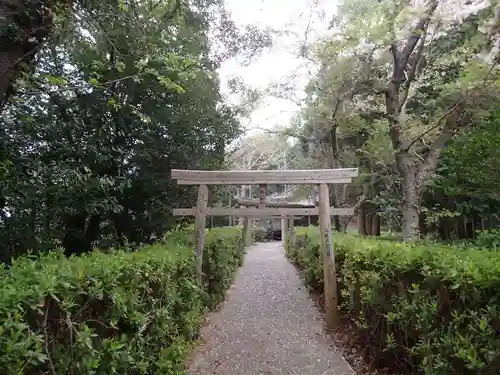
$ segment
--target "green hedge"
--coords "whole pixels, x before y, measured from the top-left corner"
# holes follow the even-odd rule
[[[0,271],[0,372],[5,375],[36,374],[103,374],[182,374],[185,355],[196,337],[206,308],[213,307],[221,301],[236,269],[242,263],[243,249],[240,230],[221,228],[207,233],[203,286],[196,282],[195,263],[189,237],[175,234],[161,244],[150,246],[135,252],[94,253],[84,257],[68,259],[59,254],[50,254],[37,259],[15,259],[11,269]]]
[[[253,231],[253,238],[255,242],[265,242],[269,241],[271,233],[266,230],[266,229],[259,226],[254,226]]]
[[[470,249],[457,250],[446,246],[407,244],[355,236],[334,234],[334,238],[338,280],[340,284],[342,308],[356,319],[359,337],[373,363],[382,366],[395,365],[406,371],[431,375],[466,374],[476,374],[487,375],[500,373],[500,253],[486,250]],[[298,229],[297,238],[293,249],[287,249],[287,256],[304,270],[306,282],[314,288],[322,288],[322,266],[319,250],[319,234],[317,228]]]

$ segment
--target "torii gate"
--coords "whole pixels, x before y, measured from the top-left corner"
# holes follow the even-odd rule
[[[282,217],[283,223],[290,217],[312,215],[319,215],[321,237],[321,254],[323,260],[325,305],[328,327],[333,328],[339,325],[340,319],[338,308],[335,260],[330,215],[354,215],[354,208],[340,208],[330,207],[329,191],[328,184],[344,184],[351,183],[353,177],[358,177],[358,168],[344,168],[338,169],[304,170],[276,170],[254,171],[236,170],[220,171],[182,170],[171,170],[171,178],[177,180],[178,185],[199,185],[198,192],[197,206],[192,208],[184,208],[174,209],[174,216],[195,216],[195,237],[194,241],[197,260],[197,273],[200,280],[202,275],[202,261],[206,220],[206,216],[226,216],[233,215],[245,218],[244,225],[244,240],[246,246],[250,245],[252,229],[250,217]],[[319,207],[311,208],[275,207],[266,207],[265,196],[265,187],[269,184],[285,184],[289,185],[306,184],[319,184]],[[253,185],[259,185],[259,199],[257,207],[223,208],[207,208],[208,198],[208,185]],[[244,202],[248,205],[255,205],[254,199]],[[286,236],[286,225],[282,230],[282,236]]]

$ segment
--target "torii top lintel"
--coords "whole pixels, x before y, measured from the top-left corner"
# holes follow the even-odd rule
[[[343,184],[350,183],[353,177],[358,177],[358,168],[342,168],[340,169],[293,170],[264,170],[258,171],[238,170],[214,171],[192,170],[183,170],[173,169],[171,172],[171,178],[177,180],[177,184],[182,185],[245,185],[268,184],[319,184],[323,183],[332,184]]]

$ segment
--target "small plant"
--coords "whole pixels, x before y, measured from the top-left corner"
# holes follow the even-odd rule
[[[491,229],[487,230],[477,231],[476,246],[482,247],[496,250],[500,248],[500,229]]]

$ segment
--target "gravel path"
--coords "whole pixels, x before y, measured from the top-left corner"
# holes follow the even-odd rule
[[[202,329],[202,342],[189,360],[188,373],[195,375],[276,375],[280,374],[299,375],[352,375],[353,371],[348,364],[334,348],[332,339],[325,332],[324,320],[310,298],[294,266],[285,259],[283,249],[280,242],[258,243],[249,248],[244,265],[239,272],[234,284],[228,292],[228,298],[220,310],[210,315],[208,324]]]

